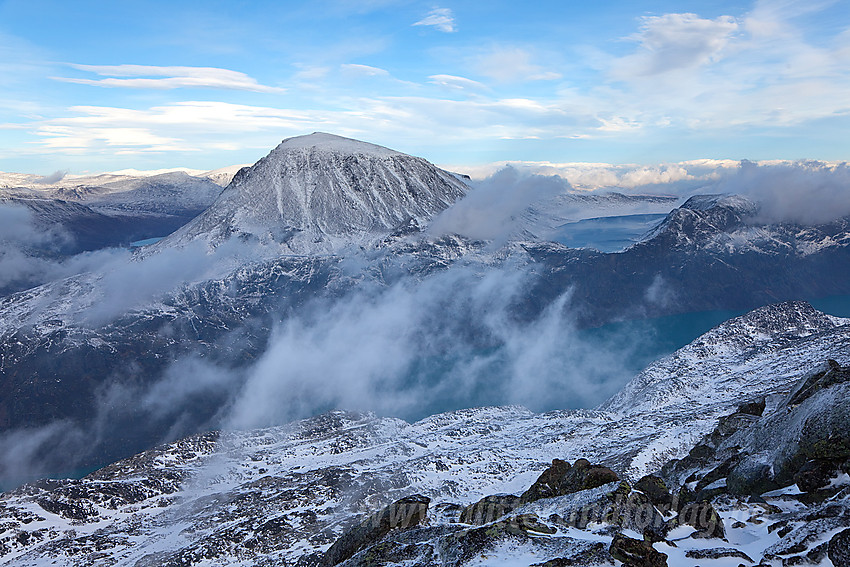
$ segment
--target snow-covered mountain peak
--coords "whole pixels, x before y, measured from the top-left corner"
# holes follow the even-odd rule
[[[695,195],[690,198],[680,207],[684,209],[706,211],[714,208],[721,207],[731,209],[744,214],[751,214],[756,212],[756,205],[748,198],[738,195],[714,194],[709,194],[705,195]]]
[[[315,132],[311,134],[293,137],[285,139],[273,150],[272,154],[294,150],[313,149],[320,152],[349,154],[354,155],[387,156],[405,156],[402,153],[382,146],[332,134],[320,132]]]
[[[279,244],[283,253],[307,254],[331,252],[352,244],[361,244],[382,238],[402,227],[420,228],[467,192],[467,186],[455,176],[434,166],[425,160],[371,144],[328,134],[316,133],[285,140],[255,165],[240,171],[215,203],[202,215],[162,242],[161,246],[180,245],[196,240],[203,240],[214,246],[234,235],[247,236]]]

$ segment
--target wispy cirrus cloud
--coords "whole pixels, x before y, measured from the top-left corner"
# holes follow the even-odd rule
[[[65,77],[52,77],[53,79],[64,82],[112,88],[155,89],[165,90],[180,88],[203,88],[247,91],[269,93],[283,93],[286,89],[261,84],[255,79],[243,73],[227,69],[211,67],[163,66],[133,65],[129,64],[115,65],[92,65],[70,64],[74,69],[95,74],[107,78],[99,79],[92,79]]]
[[[390,74],[387,70],[369,65],[348,63],[340,66],[342,72],[349,75],[373,77],[380,76],[389,76]]]
[[[31,124],[39,138],[35,151],[80,154],[99,152],[116,155],[158,152],[196,152],[221,148],[222,140],[241,139],[243,146],[270,147],[283,136],[318,130],[335,132],[343,135],[376,139],[409,136],[412,131],[418,136],[458,140],[474,140],[483,133],[496,138],[507,139],[543,134],[555,124],[562,130],[570,129],[587,117],[575,117],[554,105],[525,98],[458,100],[421,97],[364,97],[348,100],[343,108],[305,110],[247,105],[210,101],[185,101],[138,109],[98,106],[78,106],[70,108],[71,116],[45,120]],[[447,123],[453,124],[450,136],[444,131]]]
[[[655,75],[681,69],[692,68],[719,60],[723,55],[723,50],[733,41],[733,36],[739,28],[738,22],[730,16],[724,16],[714,19],[706,19],[690,13],[671,13],[660,16],[644,17],[639,32],[628,38],[639,43],[638,51],[620,60],[615,69],[615,74],[624,76],[643,75]]]
[[[413,26],[429,26],[433,27],[439,31],[447,33],[452,33],[457,31],[457,29],[452,10],[448,8],[435,8],[429,12],[427,16],[413,24]]]
[[[457,90],[468,91],[482,91],[489,90],[487,86],[479,82],[464,77],[445,74],[429,75],[430,82],[439,86]]]
[[[527,50],[519,47],[505,46],[497,46],[487,52],[473,58],[473,67],[481,74],[501,83],[507,83],[529,81],[547,81],[560,79],[562,74],[545,68],[533,62],[533,55]]]
[[[71,154],[90,154],[94,152],[117,155],[170,152],[199,152],[219,149],[228,150],[249,146],[268,147],[285,135],[297,135],[309,130],[323,129],[348,134],[353,132],[345,125],[347,113],[336,111],[310,111],[237,104],[214,101],[184,101],[139,109],[99,106],[76,106],[68,109],[73,115],[40,121],[32,125],[39,139],[35,152],[61,152]],[[228,142],[234,136],[239,136],[241,141],[239,145]]]

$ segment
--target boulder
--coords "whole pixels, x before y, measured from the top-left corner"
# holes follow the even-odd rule
[[[766,407],[766,399],[764,397],[742,404],[738,407],[737,413],[752,415],[760,417],[762,416]]]
[[[673,498],[666,484],[660,477],[653,475],[646,475],[640,479],[635,483],[634,488],[644,493],[652,503],[660,510],[664,511],[669,510],[672,505]]]
[[[797,472],[794,476],[794,480],[800,490],[804,492],[812,492],[829,485],[832,479],[839,471],[839,467],[835,461],[827,459],[813,459],[806,462]]]
[[[744,457],[729,473],[727,477],[727,491],[731,494],[742,496],[758,496],[766,492],[781,488],[773,478],[771,465],[751,457]]]
[[[544,498],[549,498],[573,493],[583,490],[593,489],[619,480],[618,475],[609,468],[599,465],[593,465],[585,459],[578,459],[572,466],[567,462],[560,459],[554,459],[550,467],[545,470],[531,487],[522,494],[520,502],[524,504]]]
[[[710,559],[733,558],[743,559],[751,563],[755,562],[745,552],[732,548],[712,548],[710,549],[705,549],[689,550],[685,552],[686,557],[694,559]]]
[[[559,496],[568,493],[564,491],[564,481],[572,468],[569,462],[559,459],[553,459],[552,464],[542,473],[531,487],[523,493],[520,500],[524,503],[555,496]]]
[[[413,495],[397,501],[378,512],[368,517],[343,535],[325,552],[322,564],[326,566],[334,566],[350,558],[363,549],[376,543],[394,529],[405,529],[419,525],[426,517],[430,499],[421,495]]]
[[[520,497],[508,494],[501,494],[499,495],[490,495],[483,498],[477,502],[468,506],[462,511],[459,521],[463,523],[477,525],[483,525],[492,522],[516,509],[520,504]]]
[[[709,501],[698,501],[685,504],[679,511],[678,516],[670,521],[670,529],[679,525],[688,525],[698,529],[692,536],[696,538],[725,538],[725,528],[722,519]]]
[[[649,543],[628,537],[621,534],[616,534],[613,539],[609,549],[612,556],[623,563],[626,567],[667,567],[667,555],[654,549]]]

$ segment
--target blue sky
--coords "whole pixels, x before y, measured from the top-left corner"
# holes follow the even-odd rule
[[[566,162],[653,163],[705,158],[850,160],[850,1],[779,0],[750,3],[637,1],[585,2],[427,2],[398,0],[276,2],[116,2],[1,0],[0,13],[0,170],[38,173],[186,167],[205,169],[255,161],[286,137],[321,130],[375,142],[443,164],[479,164],[511,160]]]

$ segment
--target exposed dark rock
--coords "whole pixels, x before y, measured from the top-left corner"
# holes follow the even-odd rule
[[[430,499],[421,495],[413,495],[397,501],[365,519],[358,525],[341,536],[326,552],[323,559],[323,564],[330,566],[336,565],[349,558],[362,549],[377,542],[392,530],[409,528],[420,524],[426,517]]]
[[[433,545],[428,543],[408,544],[392,541],[381,541],[344,562],[345,567],[380,567],[394,565],[401,563],[420,565],[430,565],[435,563],[435,551]]]
[[[727,477],[727,490],[730,494],[739,495],[760,495],[766,492],[780,488],[779,484],[775,482],[771,473],[771,465],[751,458],[743,458],[729,473]]]
[[[646,475],[635,483],[634,488],[641,491],[649,498],[650,502],[661,510],[669,510],[672,504],[673,498],[666,484],[660,477],[653,475]]]
[[[447,554],[451,558],[449,562],[453,565],[461,565],[481,552],[491,548],[498,542],[507,538],[517,538],[521,540],[528,540],[532,535],[551,534],[557,531],[541,522],[535,514],[523,514],[506,518],[485,526],[461,531],[444,538],[442,545],[443,549],[450,550]]]
[[[505,494],[501,495],[490,495],[483,498],[477,502],[466,507],[461,514],[459,521],[466,524],[483,525],[492,522],[516,509],[520,504],[520,498],[514,495]]]
[[[610,552],[613,557],[629,567],[667,567],[667,555],[656,550],[648,543],[625,536],[621,534],[617,534],[613,539],[610,548]]]
[[[737,413],[753,415],[756,416],[761,417],[766,407],[766,399],[763,397],[760,399],[742,404],[738,408]]]
[[[752,563],[754,561],[747,554],[739,550],[732,548],[713,548],[709,549],[688,550],[685,554],[688,558],[699,559],[716,559],[732,557],[735,558],[740,558]]]
[[[585,459],[578,459],[571,467],[568,462],[558,459],[554,459],[551,466],[544,471],[537,480],[521,497],[521,503],[529,503],[540,499],[561,496],[583,490],[593,489],[619,480],[618,475],[609,468],[599,465],[593,465]]]
[[[569,462],[559,459],[553,459],[552,464],[540,475],[536,481],[529,489],[525,491],[521,497],[521,501],[525,503],[545,498],[562,495],[567,493],[563,487],[566,476],[572,468]]]
[[[67,519],[78,520],[86,520],[99,514],[89,501],[75,501],[63,499],[43,498],[38,501],[38,504],[45,510]]]
[[[716,428],[712,434],[711,439],[714,444],[718,446],[721,441],[742,429],[746,429],[759,420],[759,416],[748,413],[743,413],[737,412],[727,416],[721,417]]]
[[[739,464],[741,457],[737,454],[726,460],[706,474],[698,481],[695,488],[696,493],[695,500],[709,500],[718,494],[725,492],[726,482],[721,482],[723,488],[717,489],[708,488],[719,481],[724,481],[735,467]]]
[[[776,467],[779,471],[776,476],[778,481],[796,482],[800,475],[804,485],[819,488],[826,485],[821,478],[825,475],[832,477],[840,470],[845,470],[850,459],[850,437],[847,433],[850,422],[850,414],[841,411],[836,407],[830,411],[820,410],[809,418],[805,423],[799,439],[797,452]]]
[[[805,400],[809,398],[818,391],[836,384],[850,381],[850,368],[844,368],[834,360],[831,359],[827,361],[828,369],[811,375],[803,381],[796,389],[789,399],[787,405],[791,407],[798,405]]]
[[[712,504],[706,501],[697,501],[685,505],[681,508],[677,517],[670,521],[670,528],[680,525],[688,525],[698,529],[692,536],[698,538],[725,538],[725,530],[722,519],[712,505]]]
[[[829,485],[831,480],[838,472],[838,466],[835,461],[826,459],[814,459],[805,463],[794,476],[795,482],[800,490],[804,492],[811,492]]]
[[[459,521],[461,515],[466,507],[456,503],[444,502],[431,507],[429,516],[441,520],[445,523],[455,523]]]
[[[828,552],[829,542],[826,542],[822,544],[817,546],[811,550],[805,555],[805,559],[811,564],[816,565],[822,563],[827,556]]]
[[[850,565],[850,529],[846,529],[833,536],[829,542],[828,549],[828,556],[835,566],[841,566]]]
[[[567,557],[560,557],[549,560],[543,563],[534,564],[529,567],[580,567],[606,564],[610,563],[611,557],[607,548],[602,542],[595,542],[588,548],[580,551],[574,555]]]
[[[790,521],[777,522],[777,526],[783,526],[775,531],[781,539],[766,549],[764,553],[768,556],[777,558],[812,553],[823,542],[823,535],[837,529],[845,529],[850,523],[850,507],[846,501],[827,502],[823,504],[808,507]],[[844,565],[848,563],[834,563],[838,565]]]
[[[664,518],[643,493],[631,490],[630,486],[624,481],[607,484],[597,488],[580,491],[551,499],[542,504],[547,509],[555,508],[559,510],[559,514],[552,514],[548,520],[566,527],[586,529],[590,523],[607,524],[616,530],[626,528],[643,534],[648,541],[662,541],[667,535],[667,526]],[[536,503],[527,504],[524,509],[535,509]]]

